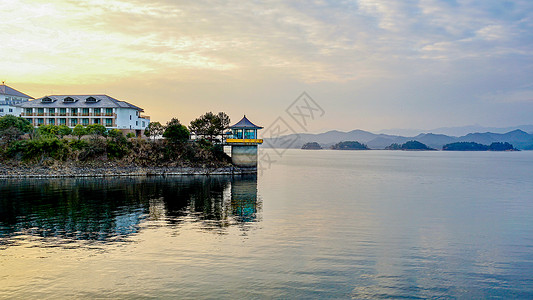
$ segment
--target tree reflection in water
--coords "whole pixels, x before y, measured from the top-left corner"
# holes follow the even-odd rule
[[[170,226],[177,227],[186,222],[198,223],[201,229],[224,234],[227,227],[237,225],[245,229],[255,222],[259,221],[258,211],[261,207],[257,195],[257,176],[240,176],[236,177],[224,176],[185,176],[183,177],[115,178],[100,178],[4,180],[0,184],[0,244],[8,245],[15,236],[24,235],[46,237],[55,237],[72,240],[107,241],[119,240],[136,233],[141,229],[141,224],[147,223],[151,226]]]

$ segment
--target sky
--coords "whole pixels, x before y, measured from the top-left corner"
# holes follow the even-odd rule
[[[477,124],[485,126],[510,126],[533,123],[533,0],[448,0],[258,1],[96,0],[0,0],[0,80],[12,87],[36,98],[52,94],[106,94],[142,107],[152,120],[164,123],[174,116],[185,124],[208,111],[225,111],[235,123],[245,114],[253,122],[266,127],[281,119],[300,132],[321,132],[333,129],[346,131],[356,129],[376,131],[389,128],[431,128]],[[304,91],[319,109],[303,123],[292,119],[288,110]]]

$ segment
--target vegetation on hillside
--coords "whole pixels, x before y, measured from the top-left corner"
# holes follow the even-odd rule
[[[409,141],[405,143],[400,145],[401,144],[394,143],[389,146],[386,147],[385,150],[436,150],[432,148],[431,148],[424,144],[420,142],[416,141],[412,140],[414,141]]]
[[[320,150],[323,148],[316,142],[310,142],[305,144],[304,144],[301,149],[308,150]]]
[[[112,162],[122,166],[167,166],[171,167],[180,166],[218,166],[229,165],[231,160],[223,151],[221,144],[216,142],[216,134],[221,131],[209,131],[207,136],[203,135],[195,140],[191,140],[189,131],[177,118],[173,118],[164,126],[157,122],[148,124],[145,134],[149,139],[136,138],[134,134],[129,134],[125,136],[123,132],[117,129],[109,130],[102,125],[96,124],[86,126],[78,125],[72,129],[66,126],[44,125],[34,128],[26,119],[10,115],[0,118],[0,161],[13,164],[21,163],[40,164],[52,164],[64,162],[85,163]],[[205,121],[205,128],[212,127],[226,129],[229,123],[229,118],[223,122],[209,123],[211,119]]]
[[[490,145],[485,145],[473,142],[458,142],[444,145],[442,150],[445,151],[518,151],[514,146],[507,142],[501,143],[503,142],[495,142]]]
[[[357,141],[343,141],[331,146],[331,149],[336,150],[369,150],[369,148],[364,144],[360,143]]]

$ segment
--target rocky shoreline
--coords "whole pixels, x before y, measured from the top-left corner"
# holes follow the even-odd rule
[[[165,176],[212,175],[233,175],[256,174],[258,168],[241,168],[230,166],[214,168],[216,167],[147,167],[131,166],[127,167],[119,166],[101,166],[97,167],[75,166],[8,166],[0,164],[0,179],[13,178],[57,178],[80,177],[115,177],[138,176]]]

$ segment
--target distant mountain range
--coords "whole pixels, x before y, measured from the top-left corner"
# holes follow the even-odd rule
[[[421,133],[425,133],[429,132],[437,134],[441,134],[458,137],[466,135],[470,133],[482,132],[501,133],[506,133],[518,129],[529,133],[533,133],[533,125],[523,125],[508,127],[488,127],[477,125],[466,125],[468,126],[452,127],[442,127],[429,130],[411,129],[389,129],[381,130],[376,133],[381,134],[398,135],[407,136],[415,136]]]
[[[518,129],[503,133],[494,133],[490,132],[480,133],[469,133],[460,137],[442,134],[430,133],[423,133],[410,137],[406,136],[383,134],[377,134],[361,130],[355,130],[348,132],[343,132],[334,130],[318,134],[311,134],[305,133],[288,135],[275,139],[265,139],[264,147],[283,148],[287,147],[294,148],[301,148],[305,143],[312,142],[317,142],[324,148],[328,148],[337,143],[344,141],[357,141],[365,144],[372,149],[382,149],[394,143],[401,144],[413,140],[423,143],[432,148],[440,149],[446,144],[457,142],[474,142],[486,145],[489,145],[494,142],[507,142],[512,144],[515,148],[523,150],[533,150],[533,135],[522,130]]]

